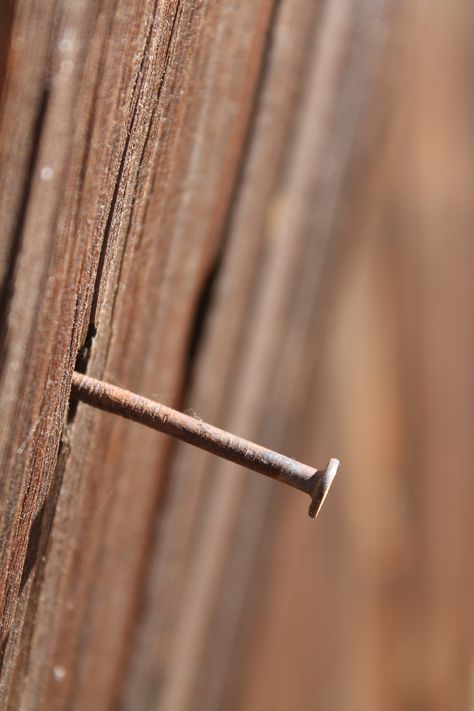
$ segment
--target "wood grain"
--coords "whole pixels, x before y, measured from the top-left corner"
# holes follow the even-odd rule
[[[2,378],[3,394],[2,469],[5,512],[2,521],[3,644],[4,648],[3,695],[5,706],[102,706],[109,703],[124,652],[120,650],[140,586],[123,587],[124,581],[139,576],[163,476],[164,441],[154,439],[151,447],[140,431],[129,445],[143,456],[110,456],[97,481],[97,462],[103,461],[113,439],[124,435],[111,422],[80,411],[75,427],[64,432],[71,373],[81,346],[97,331],[89,363],[90,372],[120,380],[144,392],[159,390],[171,404],[179,400],[196,302],[216,255],[249,119],[269,17],[270,4],[241,3],[237,9],[215,4],[139,3],[45,4],[37,14],[27,2],[16,7],[4,100],[3,143],[6,210],[13,225],[5,224],[5,262],[10,278],[5,306],[8,322]],[[51,669],[70,669],[94,628],[94,651],[58,684]],[[84,681],[109,643],[117,651],[93,681]],[[130,509],[127,500],[136,478],[121,479],[120,470],[129,472],[144,472]],[[98,575],[117,594],[108,599],[100,585],[91,599],[88,585]],[[123,512],[131,524],[123,540],[113,532]],[[43,520],[45,509],[56,511],[45,555],[48,521]],[[61,436],[72,455],[57,457]],[[31,66],[35,70],[26,86],[18,87]],[[107,569],[116,568],[117,580],[107,579]],[[21,165],[12,156],[13,145],[23,161]],[[110,549],[103,569],[104,550]]]
[[[472,502],[472,278],[472,107],[468,100],[469,8],[465,0],[434,9],[423,4],[365,0],[124,1],[19,0],[2,11],[0,151],[2,235],[0,242],[0,509],[1,707],[9,710],[257,711],[466,709],[472,700]],[[132,423],[68,400],[74,367],[314,465],[340,454],[343,469],[315,526],[299,494]]]

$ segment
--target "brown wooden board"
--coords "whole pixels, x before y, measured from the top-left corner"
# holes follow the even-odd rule
[[[130,710],[195,711],[336,711],[465,710],[472,699],[474,573],[472,567],[472,343],[472,108],[468,101],[469,11],[467,0],[430,10],[424,3],[358,0],[238,0],[138,0],[19,0],[1,10],[0,216],[0,610],[0,706],[10,711]],[[136,424],[69,400],[73,368],[177,408],[317,467],[340,455],[343,467],[318,521],[307,519],[307,497]]]

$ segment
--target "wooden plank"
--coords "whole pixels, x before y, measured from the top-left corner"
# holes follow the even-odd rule
[[[322,441],[339,453],[343,465],[314,532],[301,517],[297,499],[291,507],[282,491],[255,570],[246,610],[247,628],[240,632],[241,653],[233,657],[233,679],[222,707],[240,709],[391,709],[465,709],[472,703],[472,660],[473,638],[470,609],[474,588],[471,560],[472,518],[468,512],[473,496],[472,466],[473,440],[466,430],[472,420],[472,321],[470,317],[472,254],[472,107],[466,105],[466,49],[471,39],[465,25],[470,10],[462,2],[434,10],[423,3],[408,4],[402,13],[390,13],[363,27],[383,40],[377,70],[380,80],[365,96],[364,120],[355,138],[368,148],[360,161],[349,155],[349,169],[336,232],[342,241],[334,274],[334,295],[330,302],[330,327],[308,396],[308,413],[297,450],[309,460]]]
[[[472,327],[470,323],[472,243],[472,124],[465,83],[469,40],[463,0],[441,8],[363,0],[206,2],[98,0],[91,2],[18,0],[1,29],[7,39],[0,130],[2,237],[0,248],[1,541],[0,566],[1,643],[0,706],[14,710],[119,709],[181,711],[323,709],[465,709],[472,701],[472,630],[469,622],[474,578],[470,562],[471,516]],[[320,467],[331,455],[341,456],[343,469],[317,525],[306,517],[306,503],[295,493],[133,424],[82,405],[69,409],[70,378],[75,366]]]
[[[2,380],[2,412],[8,427],[2,431],[3,515],[2,583],[4,660],[2,693],[5,707],[54,708],[92,703],[97,709],[110,703],[116,690],[139,585],[147,542],[159,497],[167,443],[81,409],[64,432],[70,377],[80,347],[97,331],[88,366],[91,372],[178,404],[198,295],[213,264],[223,223],[227,213],[260,66],[270,4],[241,3],[236,9],[216,3],[196,6],[167,2],[77,4],[65,2],[41,9],[41,24],[27,2],[18,6],[14,19],[4,113],[3,144],[7,170],[16,171],[11,148],[16,115],[26,116],[18,128],[21,156],[30,155],[7,195],[12,224],[5,254],[11,255],[14,286],[7,300],[8,324]],[[20,79],[33,64],[32,86],[20,92]],[[33,146],[32,138],[41,100],[41,120]],[[64,450],[57,467],[57,454],[61,436]],[[101,674],[96,674],[98,657],[103,661]],[[15,243],[14,230],[21,231],[21,242]],[[138,481],[130,472],[145,472]],[[113,568],[118,579],[107,578]],[[85,643],[91,654],[80,653]]]

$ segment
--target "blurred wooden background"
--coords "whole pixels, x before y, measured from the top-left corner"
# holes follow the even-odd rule
[[[0,128],[1,185],[0,296],[1,496],[0,509],[1,707],[9,710],[258,711],[464,711],[474,709],[473,421],[473,160],[472,9],[468,0],[438,2],[373,0],[190,0],[92,0],[4,1],[0,14],[2,104]],[[75,368],[175,406],[318,467],[336,455],[343,465],[317,522],[308,519],[306,497],[133,424],[83,406],[69,409],[70,378]]]

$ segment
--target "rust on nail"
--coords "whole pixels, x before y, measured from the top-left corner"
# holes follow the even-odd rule
[[[311,501],[308,514],[314,518],[320,510],[337,470],[339,463],[337,459],[331,459],[325,470],[317,470],[295,460],[229,433],[195,418],[121,388],[74,371],[72,381],[72,393],[75,398],[94,407],[113,413],[174,437],[235,463],[291,486],[310,495]]]

